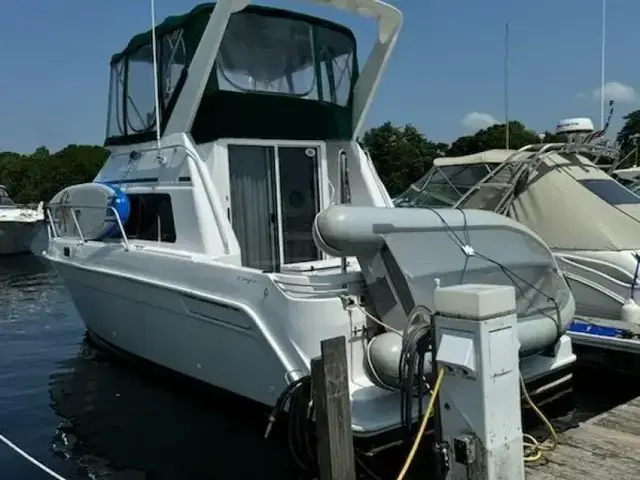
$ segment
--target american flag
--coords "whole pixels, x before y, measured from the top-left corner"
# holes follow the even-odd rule
[[[609,104],[609,111],[607,119],[605,124],[601,130],[596,130],[587,135],[584,140],[584,143],[588,143],[596,139],[603,137],[606,133],[608,129],[613,113],[614,107],[614,101],[610,99]]]

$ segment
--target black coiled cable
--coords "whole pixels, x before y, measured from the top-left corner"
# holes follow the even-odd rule
[[[268,437],[275,422],[280,414],[288,410],[288,430],[287,435],[288,445],[291,455],[298,467],[306,471],[315,473],[317,469],[317,459],[315,451],[315,440],[313,435],[314,429],[312,421],[313,413],[311,377],[307,375],[299,378],[288,385],[277,399],[276,403],[269,416],[269,421],[264,437]]]
[[[406,443],[411,443],[413,436],[413,407],[414,397],[417,397],[419,418],[422,416],[422,400],[428,389],[427,378],[424,369],[425,357],[431,354],[431,343],[432,335],[431,322],[426,320],[432,315],[424,306],[417,306],[410,312],[408,325],[403,334],[402,345],[399,362],[399,373],[401,400],[401,427],[403,439]]]
[[[299,468],[306,472],[309,478],[316,478],[319,472],[316,448],[315,426],[313,422],[314,413],[313,396],[311,377],[307,375],[296,380],[287,386],[279,397],[269,416],[269,421],[264,437],[268,437],[275,422],[279,415],[288,410],[287,440],[290,453]],[[355,458],[361,470],[365,473],[367,477],[376,480],[380,480],[378,476],[372,471],[356,451]]]

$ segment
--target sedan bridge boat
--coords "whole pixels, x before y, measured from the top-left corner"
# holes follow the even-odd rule
[[[391,372],[398,372],[400,334],[417,305],[433,309],[433,292],[437,283],[488,282],[518,286],[522,372],[527,385],[543,390],[568,388],[574,356],[565,330],[574,310],[573,298],[548,248],[536,234],[505,217],[487,212],[396,210],[367,153],[357,143],[366,114],[398,35],[402,16],[396,8],[377,0],[334,0],[318,2],[377,20],[378,34],[367,62],[359,72],[354,34],[348,28],[326,20],[279,9],[249,5],[240,0],[222,0],[216,4],[202,4],[183,16],[169,18],[156,27],[159,89],[155,98],[152,32],[141,33],[112,58],[107,145],[111,154],[93,183],[70,186],[57,194],[48,205],[51,236],[46,254],[60,274],[89,332],[97,341],[271,407],[288,384],[309,372],[310,360],[320,354],[320,341],[341,335],[347,338],[353,434],[363,438],[399,428],[402,422],[399,405],[402,394],[397,378],[381,378],[382,364],[391,357]],[[448,234],[453,228],[486,257],[470,257]]]

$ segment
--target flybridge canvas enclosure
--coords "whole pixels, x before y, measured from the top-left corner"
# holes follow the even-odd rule
[[[250,5],[231,15],[205,88],[190,132],[197,144],[221,138],[351,139],[353,133],[352,116],[353,91],[358,75],[355,37],[348,28],[326,20],[275,8]],[[151,32],[147,31],[132,38],[125,49],[112,57],[109,118],[106,145],[117,145],[143,142],[155,139],[156,125]],[[159,96],[161,131],[165,128],[186,82],[188,72],[216,4],[208,3],[197,6],[185,15],[169,17],[156,27],[158,42]],[[275,111],[279,120],[272,121]]]
[[[519,339],[523,356],[538,352],[552,344],[565,332],[574,312],[573,297],[556,264],[552,254],[540,238],[521,225],[501,215],[479,211],[405,209],[344,206],[331,206],[318,214],[314,223],[314,239],[319,248],[332,255],[356,256],[378,314],[383,322],[399,329],[406,327],[409,311],[418,304],[434,310],[433,294],[438,281],[441,287],[464,283],[487,283],[503,285],[512,285],[516,288]],[[462,250],[465,245],[474,249],[477,253],[469,256]]]
[[[396,199],[396,206],[474,208],[495,211],[508,190],[515,188],[516,192],[505,213],[539,234],[552,249],[608,251],[631,250],[639,248],[638,229],[640,225],[640,198],[619,184],[583,155],[553,151],[544,153],[536,169],[523,176],[520,166],[531,159],[535,152],[517,152],[510,150],[493,150],[474,155],[436,159],[432,170]],[[483,178],[508,159],[508,165],[504,165],[496,176],[483,183]]]

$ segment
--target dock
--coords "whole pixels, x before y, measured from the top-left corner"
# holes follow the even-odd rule
[[[628,402],[590,419],[576,427],[558,434],[559,443],[555,451],[545,452],[544,458],[526,467],[526,480],[596,480],[632,480],[640,477],[640,396]]]

